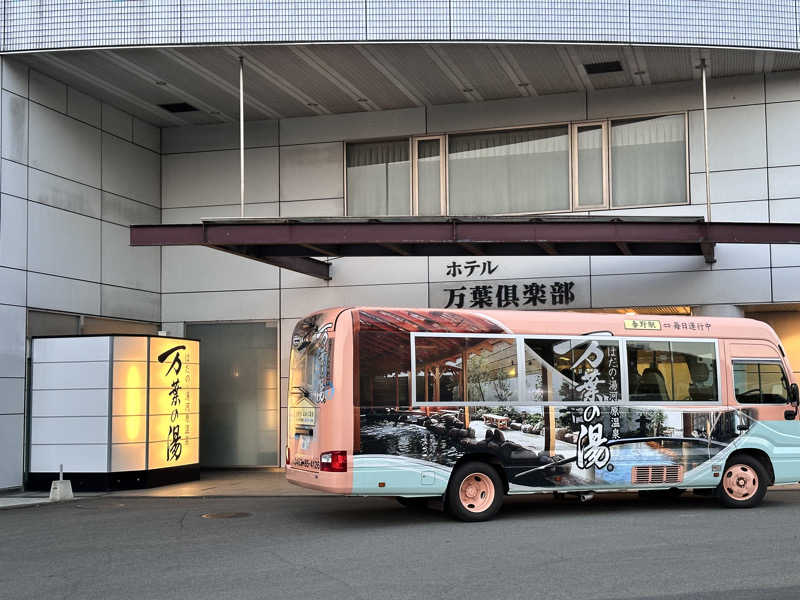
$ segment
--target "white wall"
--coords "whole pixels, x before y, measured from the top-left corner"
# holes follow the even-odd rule
[[[129,247],[128,225],[161,221],[161,181],[160,130],[50,78],[29,69],[13,58],[2,58],[2,79],[0,198],[0,430],[0,489],[22,485],[26,332],[26,307],[155,322],[161,321],[161,249]]]

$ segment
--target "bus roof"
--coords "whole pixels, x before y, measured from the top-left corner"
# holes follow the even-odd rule
[[[535,311],[381,307],[342,307],[328,309],[323,312],[358,311],[361,326],[370,329],[416,332],[489,333],[547,335],[568,335],[607,334],[636,337],[731,338],[769,341],[778,344],[778,336],[768,324],[754,319],[742,318],[671,315],[618,314],[565,311]]]

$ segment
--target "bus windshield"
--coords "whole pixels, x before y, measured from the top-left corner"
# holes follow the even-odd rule
[[[332,389],[330,368],[331,360],[332,341],[331,336],[332,324],[326,324],[320,327],[306,320],[298,323],[293,333],[290,363],[289,392],[297,399],[303,398],[317,404],[325,402],[328,390]]]

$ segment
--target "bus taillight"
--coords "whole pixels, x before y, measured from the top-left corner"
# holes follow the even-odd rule
[[[287,446],[286,449],[286,465],[291,465],[291,453],[290,446]]]
[[[324,472],[347,472],[347,455],[346,451],[339,450],[341,451],[331,451],[320,454],[320,470]]]

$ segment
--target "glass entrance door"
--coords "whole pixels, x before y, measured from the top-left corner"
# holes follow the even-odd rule
[[[200,464],[204,467],[279,466],[280,425],[277,324],[262,323],[232,323],[186,324],[186,337],[200,339],[200,429],[201,433]]]

